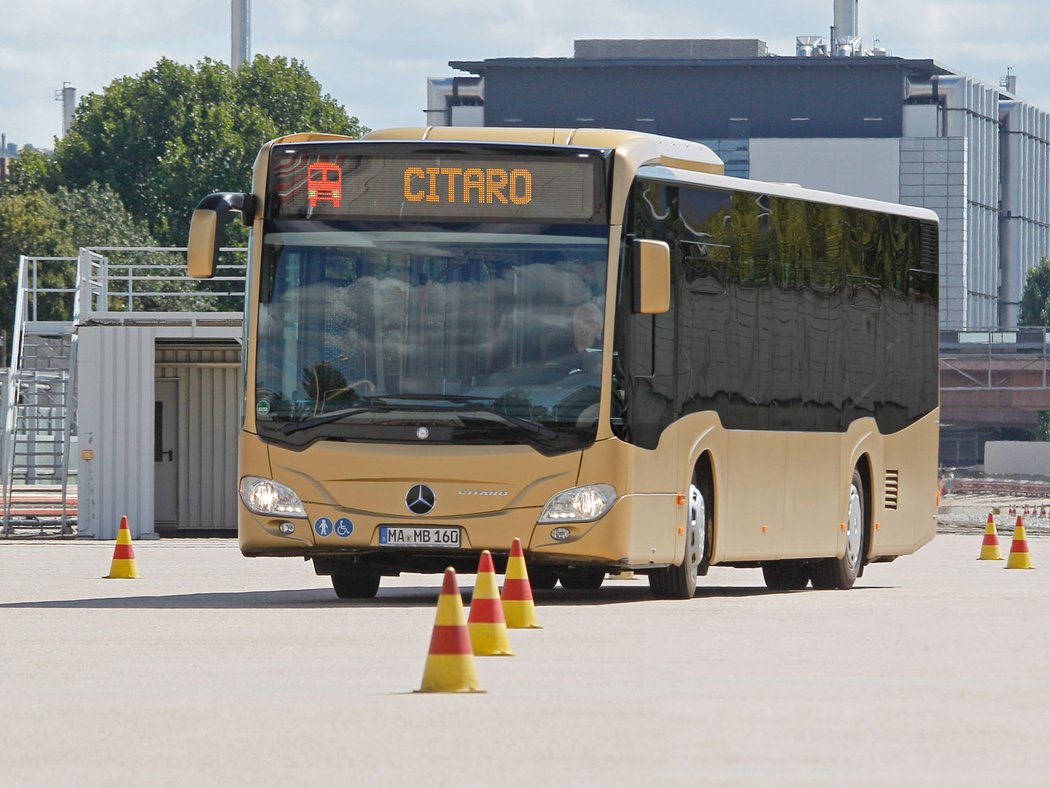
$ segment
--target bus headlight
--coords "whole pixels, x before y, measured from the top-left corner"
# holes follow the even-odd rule
[[[278,515],[284,517],[306,517],[305,509],[298,495],[288,487],[266,478],[247,476],[242,479],[239,486],[239,494],[246,507],[254,513],[269,516]]]
[[[561,491],[550,498],[537,521],[541,524],[594,521],[601,517],[611,508],[617,497],[616,491],[611,485],[597,484],[583,486]]]

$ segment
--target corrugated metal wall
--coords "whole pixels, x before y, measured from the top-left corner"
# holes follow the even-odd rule
[[[966,241],[967,279],[966,327],[993,327],[999,324],[999,222],[1000,180],[998,88],[967,78],[965,86],[966,103],[965,112],[948,113],[947,137],[965,136],[967,140],[967,237]]]
[[[153,385],[154,338],[152,330],[110,326],[81,326],[78,333],[77,387],[78,409],[77,419],[81,453],[78,468],[78,529],[80,533],[102,539],[115,539],[121,516],[128,516],[133,538],[153,534],[153,494],[154,482],[153,437],[154,392]]]
[[[155,377],[179,380],[177,457],[178,469],[178,529],[236,529],[236,485],[239,392],[240,375],[239,371],[240,351],[238,347],[164,345],[157,346]]]
[[[194,342],[192,334],[202,329],[161,324],[153,325],[81,325],[78,331],[78,361],[77,366],[79,450],[79,533],[101,539],[115,539],[121,516],[127,514],[134,538],[154,536],[155,465],[154,454],[155,378],[173,378],[179,381],[177,458],[178,462],[179,529],[235,529],[237,441],[241,397],[240,350],[234,338],[240,335],[239,327],[211,329],[208,335],[222,342]],[[191,334],[190,338],[180,338],[179,331]]]
[[[1000,251],[1001,285],[1000,325],[1011,326],[1018,323],[1019,305],[1028,273],[1044,257],[1050,253],[1050,115],[1034,106],[1018,101],[999,102],[1002,125],[1001,160],[1002,166],[1001,246]]]

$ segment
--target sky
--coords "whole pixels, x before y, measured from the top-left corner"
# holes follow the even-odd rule
[[[576,38],[757,38],[766,42],[772,55],[794,55],[796,35],[828,35],[833,19],[833,0],[664,0],[657,6],[632,0],[488,0],[395,0],[385,3],[308,0],[252,0],[251,53],[300,59],[329,95],[370,128],[424,124],[427,78],[466,75],[449,67],[447,62],[509,57],[571,57]],[[50,149],[61,132],[61,103],[54,98],[65,82],[76,88],[78,97],[102,91],[113,79],[142,73],[163,57],[191,65],[207,57],[230,62],[230,3],[225,0],[0,0],[0,131],[11,142]],[[934,60],[944,66],[995,85],[1012,68],[1020,98],[1050,111],[1050,49],[1045,36],[1050,27],[1050,3],[1040,0],[997,2],[982,0],[859,0],[859,29],[865,49],[879,46],[898,57]]]

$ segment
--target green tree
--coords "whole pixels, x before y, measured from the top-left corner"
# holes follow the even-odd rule
[[[64,222],[60,211],[46,192],[39,190],[24,194],[8,193],[0,195],[0,329],[10,334],[13,323],[19,266],[19,255],[36,256],[61,256],[69,253],[70,248],[63,229]],[[49,271],[43,285],[48,286],[55,284]]]
[[[1050,326],[1050,259],[1043,257],[1038,264],[1029,270],[1021,298],[1018,320],[1020,326]],[[1032,433],[1035,440],[1046,441],[1050,440],[1050,411],[1039,411],[1039,424]]]
[[[1039,263],[1029,270],[1026,280],[1021,299],[1018,322],[1023,326],[1050,326],[1050,259],[1044,256]]]
[[[9,332],[13,325],[18,273],[19,257],[75,257],[80,247],[97,246],[155,246],[156,242],[144,224],[130,215],[113,189],[92,183],[82,189],[59,188],[54,194],[38,189],[22,192],[10,191],[0,195],[0,329]],[[75,285],[75,268],[73,264],[49,263],[39,266],[37,286],[41,288],[69,288]],[[71,316],[72,300],[67,294],[41,295],[37,316],[41,320],[65,320]]]
[[[364,131],[357,120],[326,94],[300,61],[260,55],[234,72],[224,63],[207,59],[193,67],[164,59],[141,75],[116,79],[101,94],[91,94],[81,101],[69,133],[56,146],[56,161],[64,183],[79,188],[93,182],[111,185],[133,216],[144,222],[161,245],[185,246],[191,212],[201,197],[216,190],[250,190],[252,165],[261,145],[271,138],[298,131],[323,131],[357,137]]]
[[[11,159],[11,170],[9,179],[0,183],[0,194],[23,193],[45,189],[53,192],[59,181],[59,174],[52,156],[26,146],[21,150],[16,158]]]
[[[145,223],[132,216],[125,208],[116,192],[108,186],[100,186],[96,183],[91,183],[79,189],[60,188],[50,197],[65,219],[70,245],[74,248],[98,246],[156,246],[157,242],[150,233]]]

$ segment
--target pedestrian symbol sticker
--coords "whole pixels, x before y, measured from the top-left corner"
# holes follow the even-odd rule
[[[347,518],[340,518],[335,523],[335,533],[342,538],[347,538],[353,533],[353,522]]]
[[[330,535],[333,531],[333,524],[332,520],[326,517],[321,517],[315,522],[314,529],[318,536],[324,537]]]

